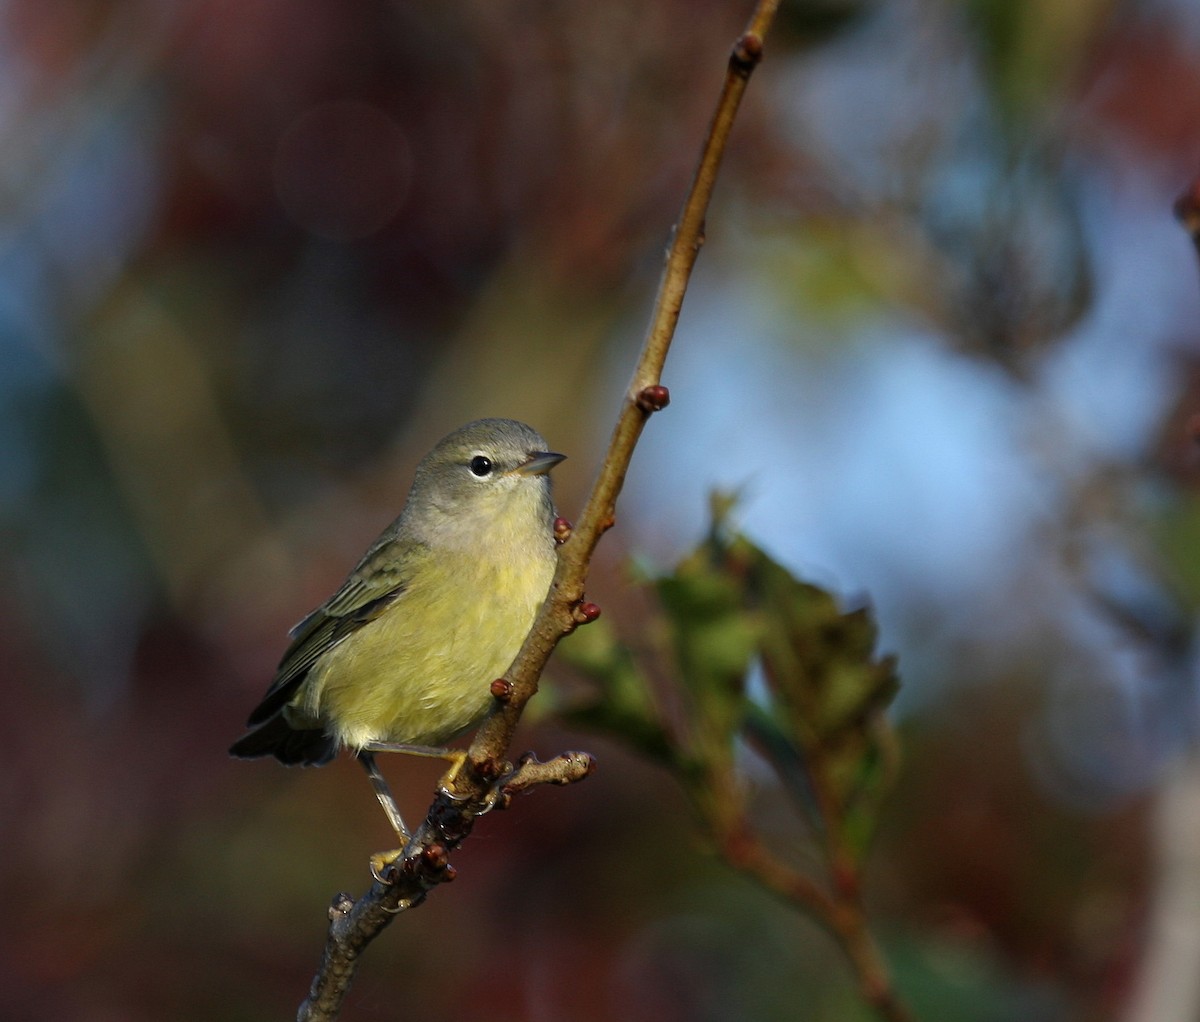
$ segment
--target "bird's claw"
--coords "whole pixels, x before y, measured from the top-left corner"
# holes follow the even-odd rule
[[[512,763],[504,762],[500,765],[499,776],[490,786],[481,801],[483,807],[475,812],[476,816],[484,815],[504,801],[503,788],[515,771]],[[438,789],[439,795],[458,804],[463,804],[470,801],[469,797],[454,791],[453,784],[463,763],[459,763],[441,779]]]
[[[393,881],[395,872],[394,865],[401,858],[404,852],[403,847],[395,850],[374,853],[370,857],[369,862],[371,874],[376,881],[385,885],[390,885]]]

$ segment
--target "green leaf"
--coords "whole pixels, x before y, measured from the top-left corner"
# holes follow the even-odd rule
[[[741,796],[735,751],[738,740],[747,738],[766,758],[816,832],[836,841],[837,852],[859,858],[870,840],[894,760],[892,735],[884,712],[899,686],[893,658],[876,655],[877,628],[866,607],[845,612],[831,593],[803,581],[729,525],[735,496],[714,494],[710,535],[670,573],[651,580],[659,614],[645,621],[646,648],[656,647],[655,677],[663,673],[680,684],[679,699],[666,699],[674,714],[668,724],[635,652],[620,642],[605,621],[594,622],[562,644],[564,658],[600,686],[595,702],[568,712],[567,719],[617,735],[647,754],[674,765],[703,812],[713,816],[738,812]],[[747,691],[748,674],[754,664],[761,662],[766,692]]]
[[[801,580],[744,537],[737,536],[723,546],[726,575],[741,581],[743,610],[757,620],[756,635],[767,688],[764,713],[758,717],[754,734],[787,788],[797,792],[797,763],[804,763],[805,779],[827,828],[837,829],[850,849],[859,855],[869,841],[878,805],[890,775],[892,741],[884,712],[899,684],[893,657],[876,657],[877,631],[872,615],[865,607],[844,613],[832,594]]]
[[[693,753],[714,762],[731,762],[733,740],[743,721],[746,676],[757,647],[757,628],[751,617],[745,613],[741,581],[729,572],[723,558],[723,547],[715,534],[680,564],[673,574],[657,579],[656,588],[667,621],[678,672],[691,702]]]
[[[864,612],[839,616],[826,599],[815,600],[801,583],[795,586],[792,599],[768,606],[763,666],[773,697],[821,793],[828,826],[841,826],[849,843],[860,853],[869,838],[873,811],[887,778],[882,769],[886,724],[883,711],[898,687],[892,659],[874,660],[874,625]]]

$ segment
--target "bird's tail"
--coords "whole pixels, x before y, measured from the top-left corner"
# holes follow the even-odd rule
[[[337,741],[320,729],[292,729],[281,713],[277,713],[251,730],[230,747],[230,755],[245,759],[273,756],[285,765],[320,766],[332,760],[337,753]]]

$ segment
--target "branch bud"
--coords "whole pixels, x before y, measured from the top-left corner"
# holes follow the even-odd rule
[[[485,757],[478,759],[473,759],[469,760],[471,769],[482,779],[486,781],[491,781],[496,779],[500,774],[500,769],[496,761],[489,757]]]
[[[447,849],[442,844],[435,842],[423,848],[421,855],[426,865],[438,871],[443,871],[449,866]]]
[[[670,394],[668,388],[658,385],[644,387],[637,395],[636,404],[642,410],[648,413],[660,411],[670,403]]]
[[[601,613],[601,609],[597,604],[589,602],[583,602],[578,604],[573,608],[572,615],[575,622],[580,625],[589,623],[597,619]]]
[[[763,40],[757,33],[747,32],[738,39],[732,51],[730,58],[730,69],[742,77],[748,77],[762,60],[763,52]]]
[[[340,892],[334,896],[329,909],[329,916],[331,920],[346,916],[353,909],[355,902],[351,895],[345,892]]]

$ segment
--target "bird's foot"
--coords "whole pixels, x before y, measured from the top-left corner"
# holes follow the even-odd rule
[[[476,771],[486,779],[491,778],[492,782],[483,797],[483,808],[477,811],[476,815],[483,815],[495,808],[502,800],[502,788],[513,772],[513,765],[506,761],[495,763],[488,761],[476,767]],[[456,783],[461,772],[468,759],[468,754],[464,751],[453,757],[453,765],[442,777],[439,783],[439,794],[456,802],[467,802],[468,796],[459,790]]]
[[[443,774],[438,783],[439,793],[457,801],[461,801],[463,797],[456,790],[457,780],[468,759],[467,750],[445,749],[442,756],[451,763],[450,768]]]

